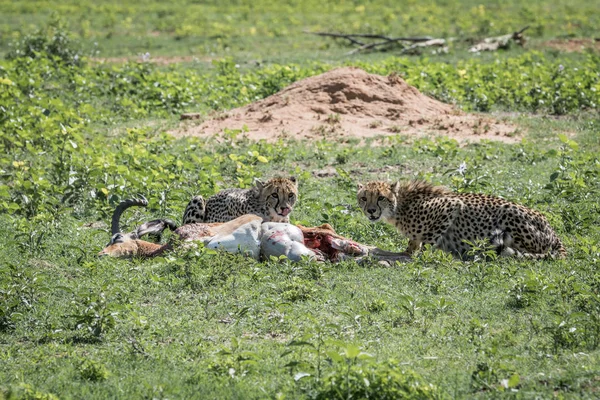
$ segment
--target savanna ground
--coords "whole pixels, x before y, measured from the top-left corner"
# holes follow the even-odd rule
[[[592,50],[563,53],[548,41],[594,37],[600,24],[596,1],[473,2],[418,1],[324,2],[320,1],[100,2],[86,1],[0,1],[0,210],[0,398],[387,398],[560,397],[597,398],[600,394],[600,197],[600,116],[600,56]],[[96,259],[95,254],[107,243],[109,215],[120,200],[142,193],[151,201],[147,210],[127,211],[123,221],[129,227],[151,218],[168,217],[178,221],[191,194],[209,195],[224,187],[247,187],[255,177],[294,173],[300,180],[300,199],[291,220],[308,226],[329,222],[343,235],[387,249],[401,249],[407,244],[390,226],[368,224],[355,203],[355,184],[366,180],[422,178],[460,190],[496,194],[544,212],[567,246],[567,260],[532,261],[490,258],[464,263],[428,248],[409,263],[387,268],[374,264],[323,264],[255,261],[199,249],[150,260]],[[523,138],[517,145],[484,141],[464,146],[445,138],[415,138],[399,133],[358,144],[358,140],[251,142],[232,129],[215,139],[176,138],[164,132],[177,126],[180,112],[195,111],[206,116],[263,98],[300,79],[341,65],[355,65],[382,76],[395,71],[424,93],[467,110],[488,113],[518,126]],[[344,42],[302,34],[304,29],[456,38],[447,54],[397,57],[395,51],[349,55]],[[468,39],[508,33],[530,24],[527,47],[486,54],[468,54]]]

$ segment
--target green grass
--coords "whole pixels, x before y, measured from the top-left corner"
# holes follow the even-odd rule
[[[394,57],[379,53],[348,60],[341,55],[348,49],[339,45],[314,50],[314,44],[328,41],[296,35],[300,29],[353,29],[394,34],[481,35],[501,33],[534,19],[534,41],[561,35],[589,36],[598,21],[591,2],[503,3],[502,7],[487,2],[482,16],[476,3],[413,3],[396,12],[396,3],[366,3],[364,18],[354,3],[317,7],[305,1],[294,3],[251,3],[263,13],[245,13],[250,4],[193,5],[188,9],[156,3],[4,2],[0,25],[3,52],[14,31],[33,34],[13,59],[0,62],[0,333],[0,398],[321,398],[497,398],[596,398],[600,389],[600,216],[600,117],[600,59],[592,54],[567,56],[553,52],[529,52],[518,49],[497,55],[470,56],[461,50],[445,57]],[[300,180],[300,198],[291,221],[305,225],[332,224],[340,234],[387,249],[403,250],[407,241],[390,226],[369,223],[356,206],[355,183],[371,180],[421,178],[459,190],[497,194],[545,213],[570,253],[566,260],[530,261],[507,259],[461,262],[428,248],[409,263],[386,268],[376,264],[261,262],[194,249],[151,260],[98,259],[94,255],[109,241],[108,223],[116,202],[141,193],[151,201],[147,210],[128,210],[121,222],[129,228],[149,219],[168,217],[178,221],[192,194],[209,195],[224,187],[247,187],[255,177],[295,174]],[[395,71],[420,90],[466,110],[491,111],[520,127],[526,139],[515,145],[486,142],[462,146],[450,139],[395,136],[366,142],[249,142],[239,131],[226,131],[218,140],[176,139],[164,133],[183,111],[207,112],[240,106],[278,91],[290,83],[343,64],[356,65],[382,75]],[[148,64],[100,65],[74,56],[95,39],[105,55],[121,56],[140,51],[169,55],[211,54],[201,46],[231,46],[214,51],[214,58],[228,53],[233,58],[206,65],[156,67]],[[44,26],[51,7],[59,12],[75,32]],[[333,168],[337,175],[318,179],[314,171]],[[217,21],[222,24],[219,39],[208,36]],[[175,31],[189,25],[190,32],[177,40]],[[267,61],[265,65],[243,64],[253,58]],[[201,12],[208,25],[193,25]],[[391,9],[398,20],[381,21]],[[468,166],[464,176],[456,172],[462,162]],[[257,26],[256,36],[244,34],[250,26]],[[43,28],[40,34],[27,27],[34,24]],[[406,16],[412,24],[395,23]]]
[[[476,38],[510,33],[529,24],[528,36],[534,39],[534,44],[543,39],[558,37],[589,37],[594,35],[600,23],[595,2],[587,0],[559,0],[531,2],[511,1],[405,1],[377,0],[364,3],[350,2],[325,2],[312,0],[294,1],[226,1],[197,2],[183,0],[167,3],[156,1],[132,2],[55,1],[49,0],[16,2],[4,0],[0,4],[3,12],[0,18],[0,51],[7,52],[10,41],[33,32],[57,16],[68,22],[71,31],[84,42],[87,52],[102,57],[134,57],[148,52],[156,56],[194,55],[201,59],[233,56],[237,62],[258,61],[269,63],[305,62],[309,60],[340,60],[348,50],[344,43],[303,34],[303,30],[382,34],[409,36],[429,35],[437,37]]]
[[[385,146],[359,147],[323,142],[310,149],[299,143],[287,143],[286,158],[256,167],[258,176],[295,172],[301,177],[300,201],[292,219],[305,224],[332,223],[340,233],[390,249],[402,249],[407,243],[388,226],[370,224],[360,213],[354,199],[354,183],[375,178],[404,179],[418,176],[461,189],[477,175],[479,185],[465,188],[500,195],[545,212],[567,245],[569,260],[538,262],[511,260],[463,263],[429,249],[410,263],[390,268],[349,263],[316,265],[274,262],[260,263],[234,256],[191,251],[153,260],[98,260],[93,255],[108,241],[107,225],[100,229],[83,226],[97,217],[74,218],[67,208],[48,220],[36,222],[3,215],[0,219],[0,231],[4,238],[1,255],[3,293],[9,307],[0,336],[3,361],[0,365],[0,380],[17,392],[22,381],[39,391],[66,397],[240,397],[247,398],[316,396],[327,389],[327,375],[343,374],[351,361],[367,372],[375,368],[370,359],[351,360],[353,345],[372,356],[378,364],[388,360],[405,374],[418,374],[420,381],[435,386],[432,393],[445,398],[501,395],[503,380],[518,377],[517,393],[525,397],[559,395],[593,397],[597,388],[600,336],[598,245],[600,238],[597,192],[599,188],[597,152],[597,119],[567,120],[585,149],[557,139],[566,122],[530,117],[521,122],[531,126],[533,136],[547,139],[546,144],[507,145],[487,143],[460,148],[450,140],[399,140]],[[195,182],[191,188],[173,187],[164,209],[153,195],[149,211],[132,213],[126,220],[129,225],[162,215],[178,220],[186,203],[173,193],[196,192]],[[583,177],[584,187],[560,177],[561,186],[545,188],[560,165]],[[198,157],[229,154],[229,147],[208,141],[195,149]],[[327,166],[338,168],[339,176],[323,179],[311,178],[310,172]],[[321,341],[321,382],[316,379],[317,354],[305,341],[315,345]],[[443,172],[456,169],[463,160],[469,168],[465,179]],[[174,154],[195,142],[187,139],[169,143]],[[258,147],[238,140],[238,155]],[[300,372],[312,374],[295,382],[294,376]],[[236,183],[224,175],[225,187]],[[262,153],[269,154],[269,145],[262,144]],[[92,207],[86,212],[99,215]],[[332,356],[341,353],[341,362]]]

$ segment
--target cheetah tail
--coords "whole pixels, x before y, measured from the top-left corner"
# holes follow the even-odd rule
[[[545,253],[538,254],[528,253],[523,253],[520,255],[524,258],[536,260],[555,259],[563,259],[567,257],[567,252],[564,246],[561,241],[557,239],[557,240],[549,252]]]
[[[555,255],[555,258],[562,259],[566,258],[567,254],[567,252],[562,242],[557,238],[556,242],[552,250],[552,251]]]

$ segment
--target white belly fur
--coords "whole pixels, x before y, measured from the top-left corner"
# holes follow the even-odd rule
[[[299,228],[288,223],[281,223],[269,222],[262,225],[263,232],[261,240],[261,249],[263,259],[268,259],[272,256],[277,257],[284,256],[293,261],[300,261],[303,255],[312,259],[318,257],[313,251],[304,246],[304,240],[302,232]]]
[[[271,222],[263,223],[259,220],[255,220],[241,225],[234,230],[225,234],[218,234],[212,237],[208,237],[203,240],[207,248],[223,250],[232,253],[239,253],[258,260],[259,258],[268,259],[272,256],[278,258],[282,255],[293,261],[300,261],[303,256],[313,259],[317,258],[316,253],[304,246],[304,238],[301,230],[292,224]]]
[[[229,234],[223,235],[216,235],[205,244],[207,248],[223,250],[232,253],[239,253],[258,260],[260,256],[260,237],[262,232],[260,220],[256,220],[242,225]]]

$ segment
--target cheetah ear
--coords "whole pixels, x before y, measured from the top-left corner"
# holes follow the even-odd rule
[[[298,186],[298,182],[296,177],[295,176],[291,176],[290,175],[289,180],[294,183],[296,187]]]
[[[259,189],[259,191],[262,191],[263,187],[264,189],[264,184],[259,178],[255,178],[254,181],[254,183],[255,187]]]
[[[393,193],[398,193],[400,189],[400,182],[395,182],[391,184],[390,188]]]
[[[357,183],[357,191],[359,191],[364,188],[364,185],[360,183]]]

